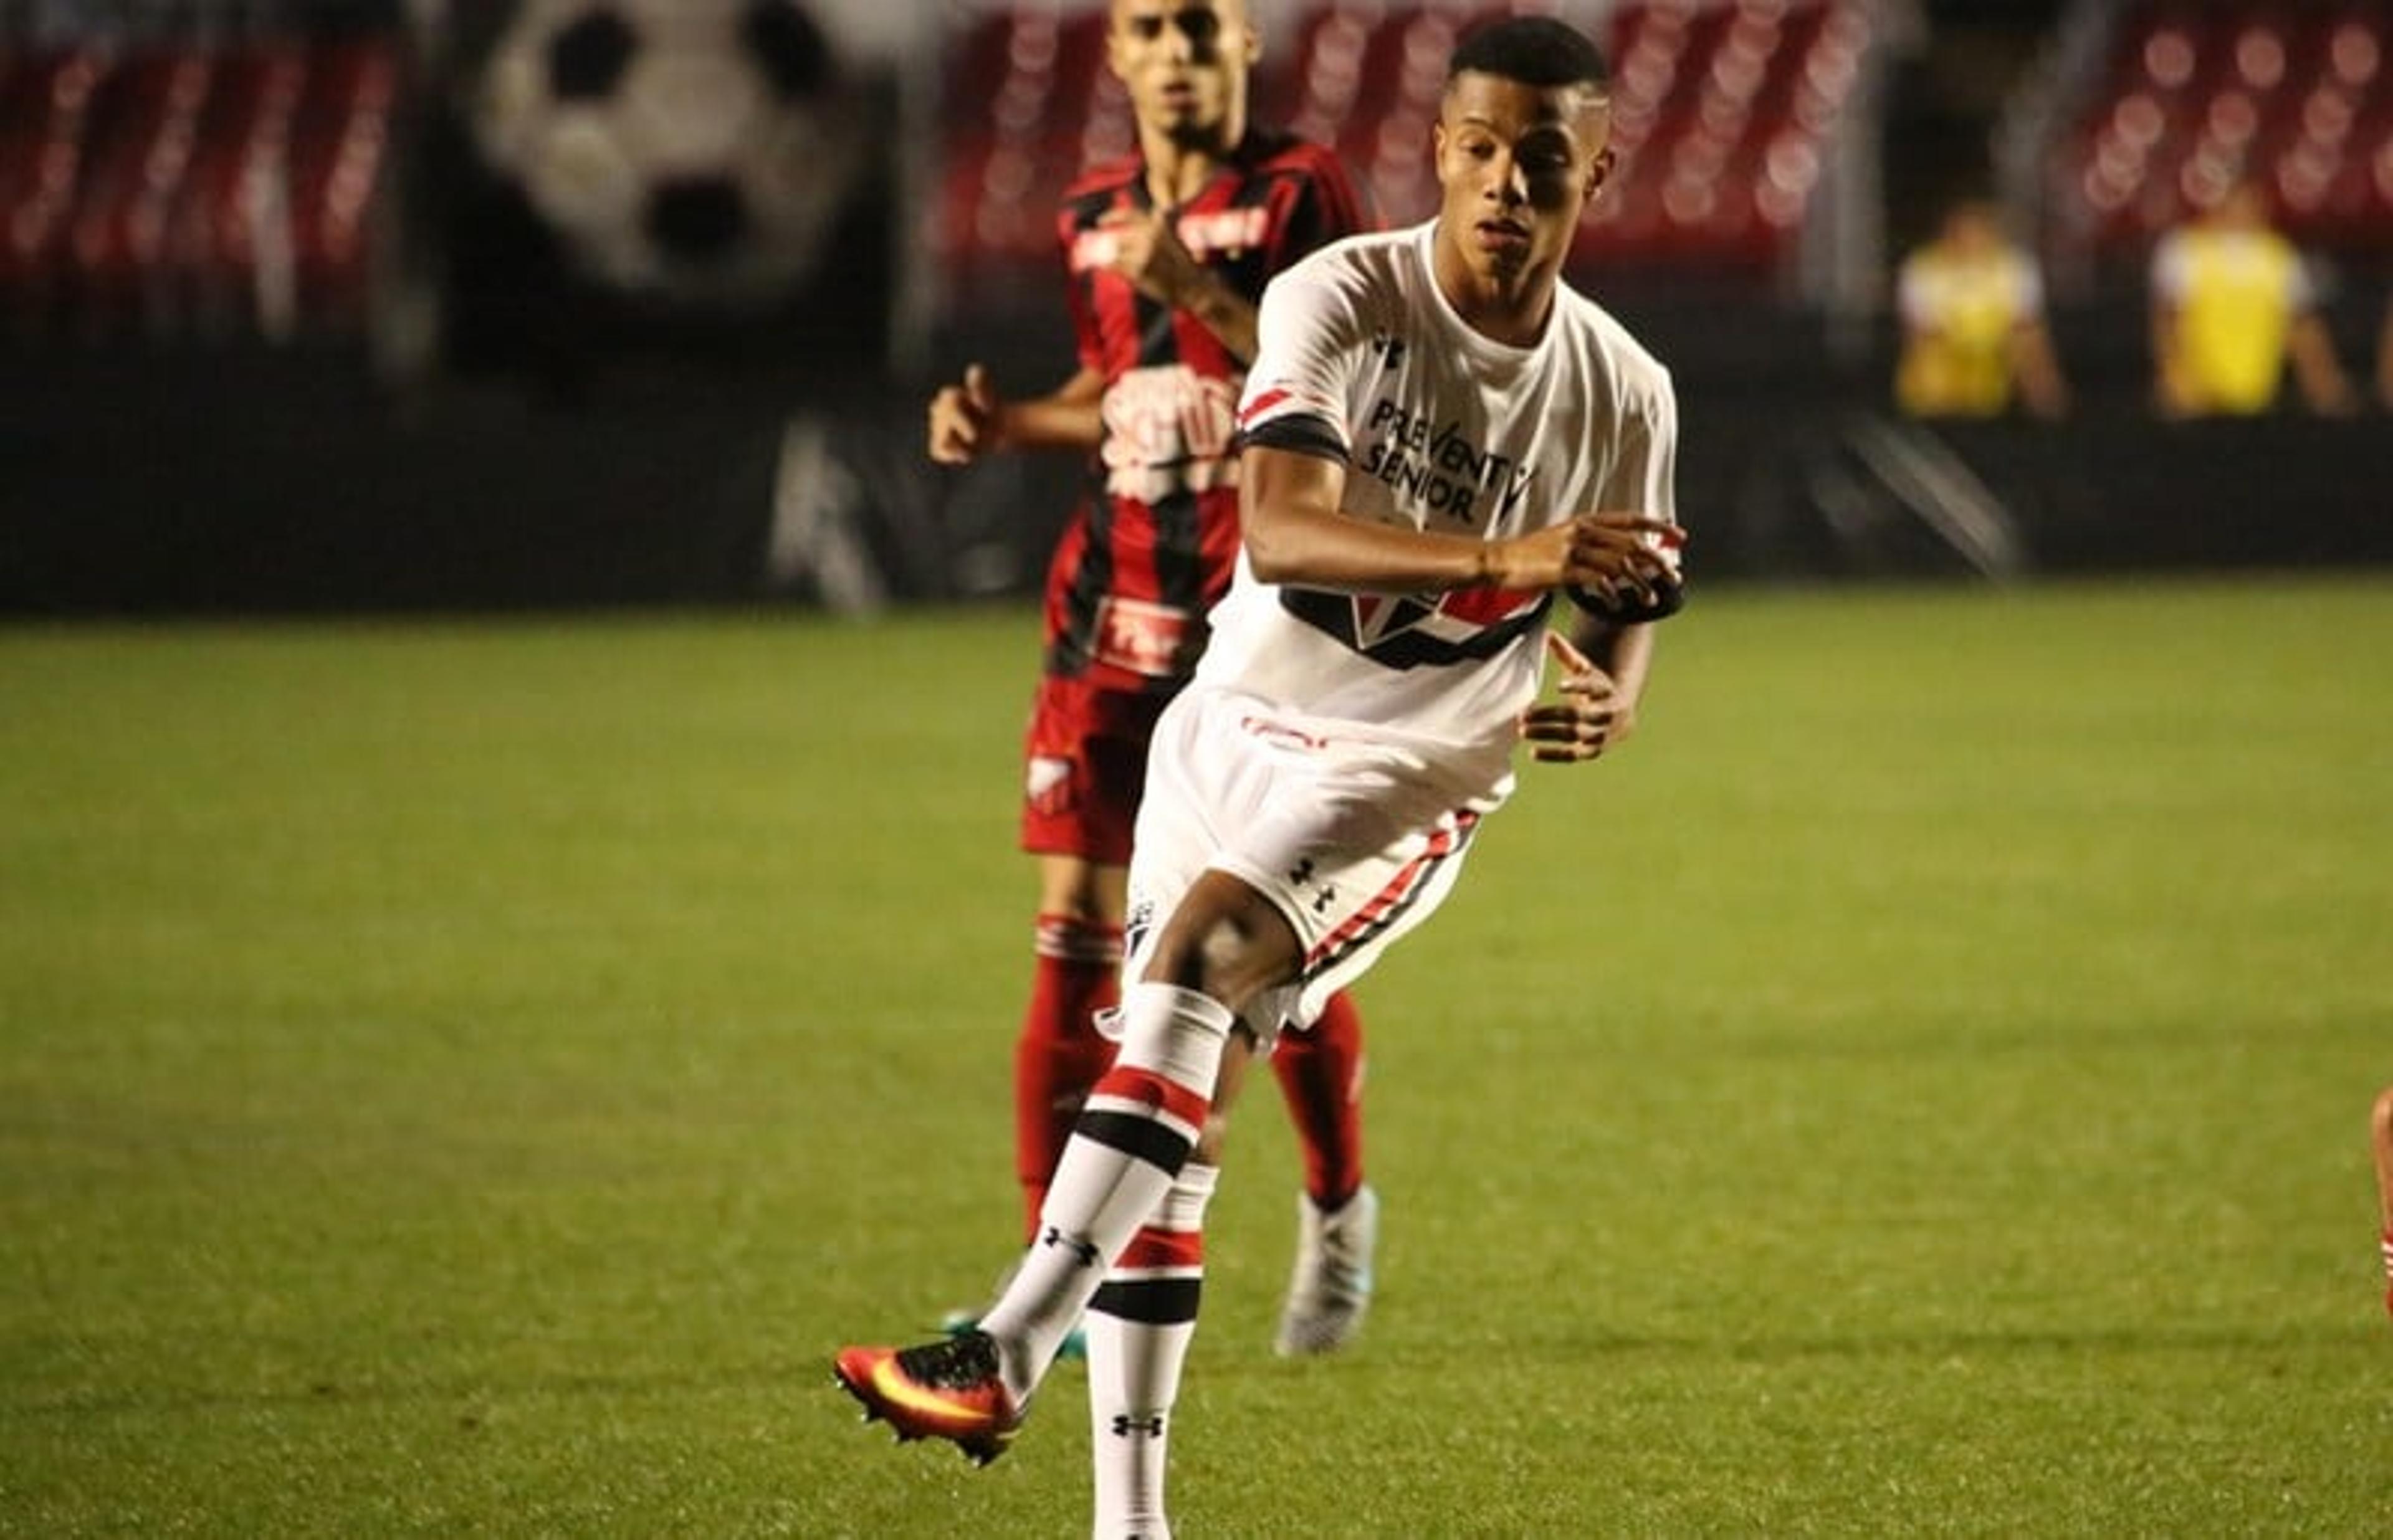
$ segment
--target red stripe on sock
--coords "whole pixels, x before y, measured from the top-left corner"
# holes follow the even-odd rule
[[[1114,1265],[1117,1270],[1134,1270],[1200,1267],[1203,1262],[1202,1232],[1172,1232],[1148,1227],[1139,1230]]]
[[[1208,1096],[1172,1081],[1148,1069],[1116,1064],[1099,1079],[1092,1093],[1144,1103],[1193,1129],[1202,1129],[1210,1105]]]

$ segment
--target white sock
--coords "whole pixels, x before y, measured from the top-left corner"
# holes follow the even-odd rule
[[[1164,1498],[1169,1429],[1186,1352],[1194,1334],[1201,1292],[1203,1216],[1217,1181],[1216,1167],[1187,1163],[1150,1220],[1131,1241],[1092,1301],[1087,1317],[1096,1540],[1169,1540]]]
[[[1123,1038],[1114,1064],[1092,1090],[1054,1174],[1040,1217],[1040,1232],[1005,1291],[980,1324],[997,1340],[1003,1379],[1017,1406],[1026,1403],[1110,1267],[1167,1193],[1201,1131],[1233,1013],[1205,995],[1167,985],[1139,984],[1125,991],[1122,1008]]]

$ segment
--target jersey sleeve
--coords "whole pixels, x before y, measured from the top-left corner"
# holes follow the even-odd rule
[[[1933,281],[1924,257],[1915,255],[1903,263],[1898,273],[1896,300],[1899,316],[1905,326],[1917,331],[1933,330],[1937,320],[1932,291]]]
[[[2023,252],[2013,252],[2010,257],[2018,325],[2042,320],[2046,303],[2045,287],[2039,264]]]
[[[1636,513],[1676,524],[1675,467],[1678,430],[1675,394],[1668,376],[1665,372],[1627,404],[1617,425],[1617,444],[1596,511]]]
[[[2316,309],[2320,303],[2320,287],[2311,268],[2299,252],[2287,241],[2283,247],[2286,270],[2286,302],[2292,313],[2297,316]]]
[[[1343,461],[1352,455],[1347,402],[1368,339],[1353,304],[1325,264],[1310,261],[1282,275],[1267,287],[1259,310],[1257,356],[1248,374],[1238,413],[1238,444],[1292,450]]]
[[[2181,303],[2189,284],[2191,260],[2186,238],[2182,232],[2172,231],[2163,236],[2155,247],[2151,264],[2151,285],[2156,296],[2172,305]]]

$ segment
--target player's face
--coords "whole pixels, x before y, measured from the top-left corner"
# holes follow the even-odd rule
[[[1473,71],[1458,76],[1447,90],[1434,134],[1437,176],[1442,189],[1441,234],[1473,273],[1507,288],[1531,270],[1558,270],[1569,249],[1587,202],[1600,189],[1610,167],[1608,102],[1586,86],[1539,87]]]
[[[1946,241],[1956,254],[1966,256],[1983,256],[1995,251],[2001,244],[2000,229],[1991,210],[1981,205],[1968,204],[1955,210],[1946,224]]]
[[[1123,82],[1141,126],[1179,142],[1211,145],[1243,131],[1249,72],[1260,52],[1260,41],[1249,20],[1245,0],[1114,0],[1109,11],[1108,59],[1113,72]]]

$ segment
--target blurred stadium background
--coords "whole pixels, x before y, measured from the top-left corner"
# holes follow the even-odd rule
[[[969,358],[1019,389],[1057,379],[1071,360],[1047,230],[1057,192],[1084,160],[1128,147],[1125,103],[1101,65],[1102,5],[1080,0],[0,0],[0,613],[29,614],[503,608],[762,601],[841,608],[1030,592],[1074,488],[1071,465],[1015,463],[937,476],[919,457],[920,401]],[[2393,263],[2393,7],[2386,0],[1517,0],[1581,21],[1608,41],[1618,76],[1621,173],[1581,232],[1575,275],[1652,341],[1679,373],[1687,421],[1680,498],[1713,577],[1954,577],[2377,563],[2393,556],[2393,439],[2384,413],[2162,424],[2149,412],[2145,267],[2154,237],[2230,166],[2251,171],[2318,269],[2346,368],[2371,372]],[[1911,424],[1891,412],[1890,271],[1951,197],[1989,189],[2046,264],[2055,335],[2081,407],[2065,424]],[[1427,124],[1446,48],[1479,0],[1258,0],[1269,32],[1261,114],[1339,144],[1392,222],[1428,209]]]

